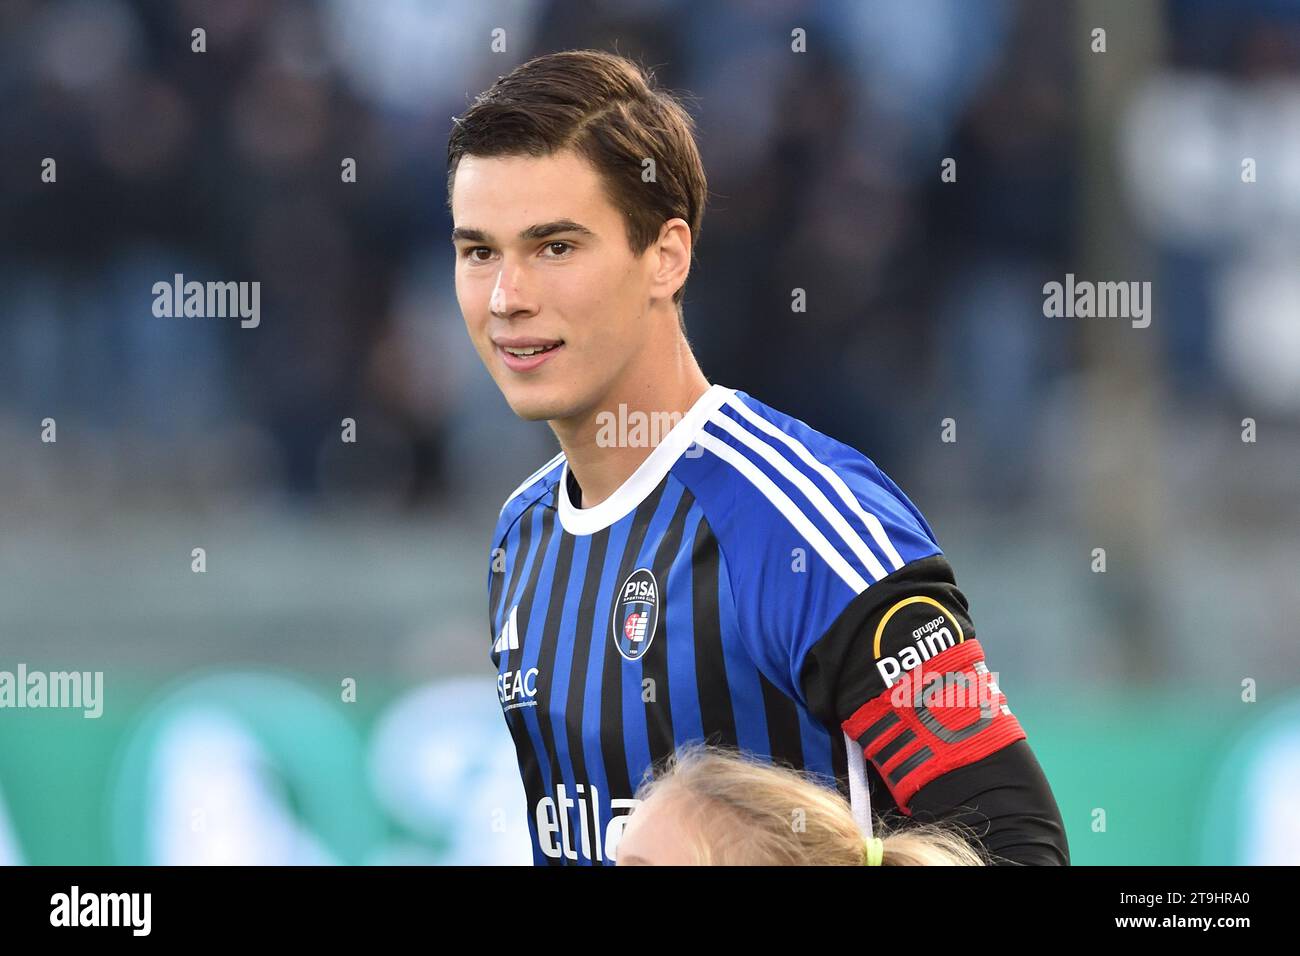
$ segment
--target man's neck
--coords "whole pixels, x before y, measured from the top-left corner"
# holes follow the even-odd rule
[[[658,428],[666,413],[676,413],[671,421],[677,422],[711,386],[688,351],[689,361],[675,369],[679,374],[656,380],[634,392],[612,395],[606,407],[595,410],[588,419],[579,424],[551,423],[568,462],[568,468],[581,490],[581,501],[572,501],[576,508],[590,508],[606,500],[633,474],[667,432],[666,428]],[[618,423],[625,418],[629,434],[639,418],[643,426],[639,430],[645,442],[624,441]],[[615,426],[600,428],[606,420],[603,412]],[[565,487],[560,493],[569,494]]]

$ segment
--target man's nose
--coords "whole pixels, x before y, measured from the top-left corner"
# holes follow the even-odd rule
[[[521,311],[529,311],[533,306],[527,284],[526,270],[522,264],[505,261],[498,273],[497,280],[490,297],[490,311],[496,316],[505,318]]]

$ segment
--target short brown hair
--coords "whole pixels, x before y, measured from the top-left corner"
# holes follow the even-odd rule
[[[673,95],[656,87],[653,74],[626,57],[595,50],[577,50],[543,55],[520,65],[479,95],[464,115],[454,118],[448,145],[447,201],[450,206],[455,173],[462,156],[547,155],[570,148],[588,160],[600,175],[611,203],[625,215],[627,241],[638,257],[657,239],[665,221],[681,217],[690,227],[693,254],[698,243],[707,195],[707,182],[695,139],[693,118]],[[643,160],[654,159],[656,181],[648,183],[642,180]],[[679,311],[686,283],[673,294]]]

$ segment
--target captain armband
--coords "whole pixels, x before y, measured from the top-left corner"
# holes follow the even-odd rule
[[[946,647],[927,657],[921,654],[886,665],[880,674],[889,682],[885,690],[863,705],[841,724],[844,731],[862,747],[865,755],[880,772],[900,809],[909,814],[908,803],[918,790],[941,775],[974,762],[1026,736],[986,664],[980,643],[973,637]]]

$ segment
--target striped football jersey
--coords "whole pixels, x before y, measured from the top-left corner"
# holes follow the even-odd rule
[[[705,740],[811,772],[849,799],[861,827],[870,829],[871,814],[907,816],[909,800],[931,780],[1025,737],[983,660],[967,606],[929,525],[900,489],[863,454],[734,389],[713,385],[666,434],[632,475],[609,498],[586,510],[562,453],[529,476],[505,502],[495,529],[488,578],[491,651],[503,714],[514,741],[528,805],[535,864],[606,865],[615,862],[618,838],[646,773],[685,742]],[[941,706],[928,693],[936,687],[970,691],[971,701]]]

